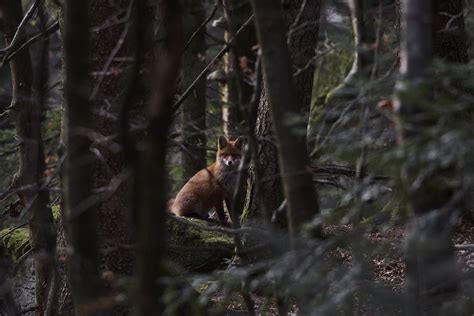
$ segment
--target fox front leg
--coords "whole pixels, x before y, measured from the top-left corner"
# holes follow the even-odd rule
[[[223,226],[228,226],[228,223],[225,214],[223,206],[223,201],[222,201],[218,203],[217,203],[216,207],[216,211],[219,219]]]
[[[233,205],[233,200],[231,199],[225,199],[225,204],[226,204],[229,215],[229,220],[230,224],[233,224],[235,222],[234,215],[234,210],[232,209]]]

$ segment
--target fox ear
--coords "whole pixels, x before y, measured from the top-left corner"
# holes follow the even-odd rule
[[[219,136],[218,139],[218,148],[220,149],[226,147],[226,146],[228,142],[228,140],[223,136]]]
[[[234,142],[234,146],[239,149],[242,149],[244,141],[245,141],[245,137],[241,136],[239,136]]]

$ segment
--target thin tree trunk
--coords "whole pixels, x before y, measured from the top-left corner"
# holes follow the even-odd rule
[[[40,95],[33,92],[33,78],[32,67],[29,50],[25,49],[16,55],[10,63],[13,92],[11,106],[11,116],[14,122],[20,144],[19,155],[19,169],[13,184],[13,189],[18,189],[20,200],[29,213],[30,238],[35,257],[35,265],[36,315],[43,315],[46,307],[52,274],[56,243],[56,234],[51,210],[49,206],[49,193],[45,185],[45,164],[41,131],[40,107],[41,105],[35,97]],[[9,0],[0,2],[0,8],[3,18],[3,25],[7,46],[11,41],[23,16],[22,9],[20,1]],[[25,37],[25,32],[19,32],[20,37]]]
[[[316,103],[312,108],[311,121],[309,131],[309,135],[312,158],[317,159],[327,152],[333,151],[326,142],[332,138],[328,134],[330,128],[338,117],[337,113],[330,112],[339,105],[351,102],[360,94],[360,88],[361,84],[371,79],[372,75],[377,74],[377,67],[375,55],[377,46],[381,43],[376,43],[377,39],[377,26],[377,12],[380,8],[379,5],[381,0],[347,0],[348,5],[350,12],[354,42],[354,49],[352,67],[340,85],[331,90],[326,96],[324,101]],[[358,104],[362,110],[365,107],[361,104]]]
[[[469,62],[467,38],[465,29],[463,5],[463,0],[434,0],[432,1],[434,15],[433,24],[433,45],[434,55],[449,62],[462,63],[467,63]]]
[[[296,102],[299,106],[298,112],[305,115],[304,132],[306,130],[311,103],[316,62],[316,49],[318,44],[321,8],[321,0],[283,0],[283,14],[287,31],[287,41],[289,49],[293,77],[294,82]]]
[[[356,80],[365,79],[369,79],[370,77],[374,61],[374,55],[376,36],[376,24],[375,26],[376,16],[375,11],[377,7],[378,1],[374,0],[349,0],[348,2],[350,7],[354,38],[355,47],[354,60],[351,70],[344,80],[344,84],[354,84]]]
[[[410,315],[432,314],[434,310],[440,310],[442,303],[456,292],[458,286],[456,265],[451,238],[453,215],[454,215],[452,201],[455,190],[446,183],[446,179],[452,176],[456,166],[440,167],[421,178],[420,172],[428,167],[415,159],[409,159],[405,164],[402,180],[409,195],[411,206],[415,215],[406,241],[407,289],[408,300],[407,308]],[[402,26],[401,69],[402,79],[397,86],[397,96],[395,100],[400,120],[399,128],[400,138],[410,148],[418,148],[423,141],[424,134],[421,130],[431,128],[437,124],[437,119],[429,115],[423,115],[423,99],[428,100],[433,96],[431,85],[429,69],[433,58],[433,40],[432,36],[433,9],[431,0],[410,1],[404,0],[402,4]],[[415,152],[409,155],[416,156],[423,153]]]
[[[96,315],[100,307],[95,303],[103,293],[99,276],[98,265],[97,218],[97,209],[89,204],[92,194],[93,183],[92,160],[90,152],[92,140],[90,136],[92,129],[92,109],[89,100],[89,29],[88,1],[65,1],[64,14],[64,43],[65,65],[65,97],[66,123],[65,127],[66,163],[63,180],[66,214],[66,232],[72,252],[69,256],[68,276],[77,315]]]
[[[159,4],[160,22],[163,41],[157,50],[157,65],[155,71],[155,90],[152,96],[148,110],[149,123],[148,134],[144,141],[144,151],[140,153],[139,176],[139,184],[143,195],[140,208],[136,272],[137,282],[135,311],[136,315],[158,315],[163,313],[164,309],[163,296],[164,292],[163,285],[159,283],[159,279],[164,276],[163,265],[163,259],[166,248],[165,210],[166,206],[166,169],[165,165],[167,138],[173,112],[172,108],[175,89],[175,83],[178,73],[183,45],[182,10],[178,1],[172,0],[162,0]]]
[[[278,155],[271,116],[271,112],[265,87],[263,85],[257,112],[257,119],[255,132],[257,143],[257,152],[253,157],[250,170],[251,178],[249,189],[249,216],[262,219],[269,224],[272,220],[273,214],[279,209],[284,199],[283,189],[281,181],[278,163]],[[285,214],[276,214],[275,219],[279,226],[286,227]]]
[[[227,83],[223,88],[224,102],[226,106],[224,113],[224,131],[227,137],[235,138],[240,135],[242,127],[241,124],[245,117],[244,113],[245,109],[251,100],[253,92],[252,80],[251,76],[254,76],[255,55],[253,51],[257,43],[254,24],[250,24],[243,29],[224,59],[224,66],[227,77]],[[235,33],[250,16],[252,12],[249,0],[222,0],[226,23],[226,28],[225,37],[227,41],[235,37]]]
[[[306,134],[306,130],[311,102],[315,65],[314,59],[318,39],[321,2],[317,1],[291,0],[293,1],[283,1],[284,26],[288,34],[287,42],[289,47],[292,65],[291,74],[295,75],[293,79],[297,101],[292,103],[298,107],[297,112],[301,117],[300,127],[302,135]],[[259,188],[257,194],[254,183],[249,187],[250,197],[249,211],[254,216],[264,218],[269,222],[284,200],[278,164],[278,158],[275,139],[274,139],[270,108],[265,85],[262,90],[258,112],[255,133],[259,142],[257,160],[253,161],[252,172],[259,174]],[[286,226],[284,216],[276,216],[277,222]]]
[[[181,120],[181,126],[182,138],[184,149],[181,154],[181,162],[183,173],[183,181],[185,182],[196,173],[207,166],[206,153],[206,80],[204,77],[195,87],[193,92],[182,105]],[[196,78],[205,66],[206,58],[205,28],[203,28],[194,38],[190,45],[183,54],[182,81],[182,87],[187,88],[192,81]],[[205,6],[203,1],[183,0],[184,18],[184,30],[186,38],[189,38],[198,28],[205,19]]]
[[[295,92],[289,52],[285,35],[286,31],[281,3],[269,0],[253,0],[252,5],[256,21],[257,33],[262,52],[263,67],[262,68],[264,81],[272,118],[273,125],[278,141],[279,167],[283,174],[282,178],[283,186],[288,205],[287,212],[289,230],[292,235],[297,235],[302,224],[310,219],[319,211],[317,195],[312,181],[312,177],[307,168],[310,164],[306,147],[306,120],[303,111],[303,98]]]

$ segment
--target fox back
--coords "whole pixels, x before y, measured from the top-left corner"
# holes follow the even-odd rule
[[[218,148],[215,162],[207,168],[201,170],[197,173],[183,186],[170,206],[170,211],[178,216],[188,216],[208,219],[210,211],[215,208],[220,221],[225,224],[225,215],[223,209],[223,201],[226,201],[228,208],[234,192],[237,180],[239,167],[242,161],[243,153],[243,138],[240,137],[233,141],[231,141],[221,136],[218,140]]]

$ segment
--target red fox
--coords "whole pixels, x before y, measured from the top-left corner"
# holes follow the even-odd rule
[[[238,176],[238,171],[243,155],[243,137],[239,137],[235,140],[231,141],[221,135],[218,139],[218,148],[216,158],[216,162],[195,174],[183,187],[178,193],[175,199],[168,202],[169,211],[178,216],[187,216],[205,219],[209,219],[209,213],[214,206],[219,219],[223,225],[228,225],[224,211],[223,204],[225,200],[228,210],[230,207]]]

